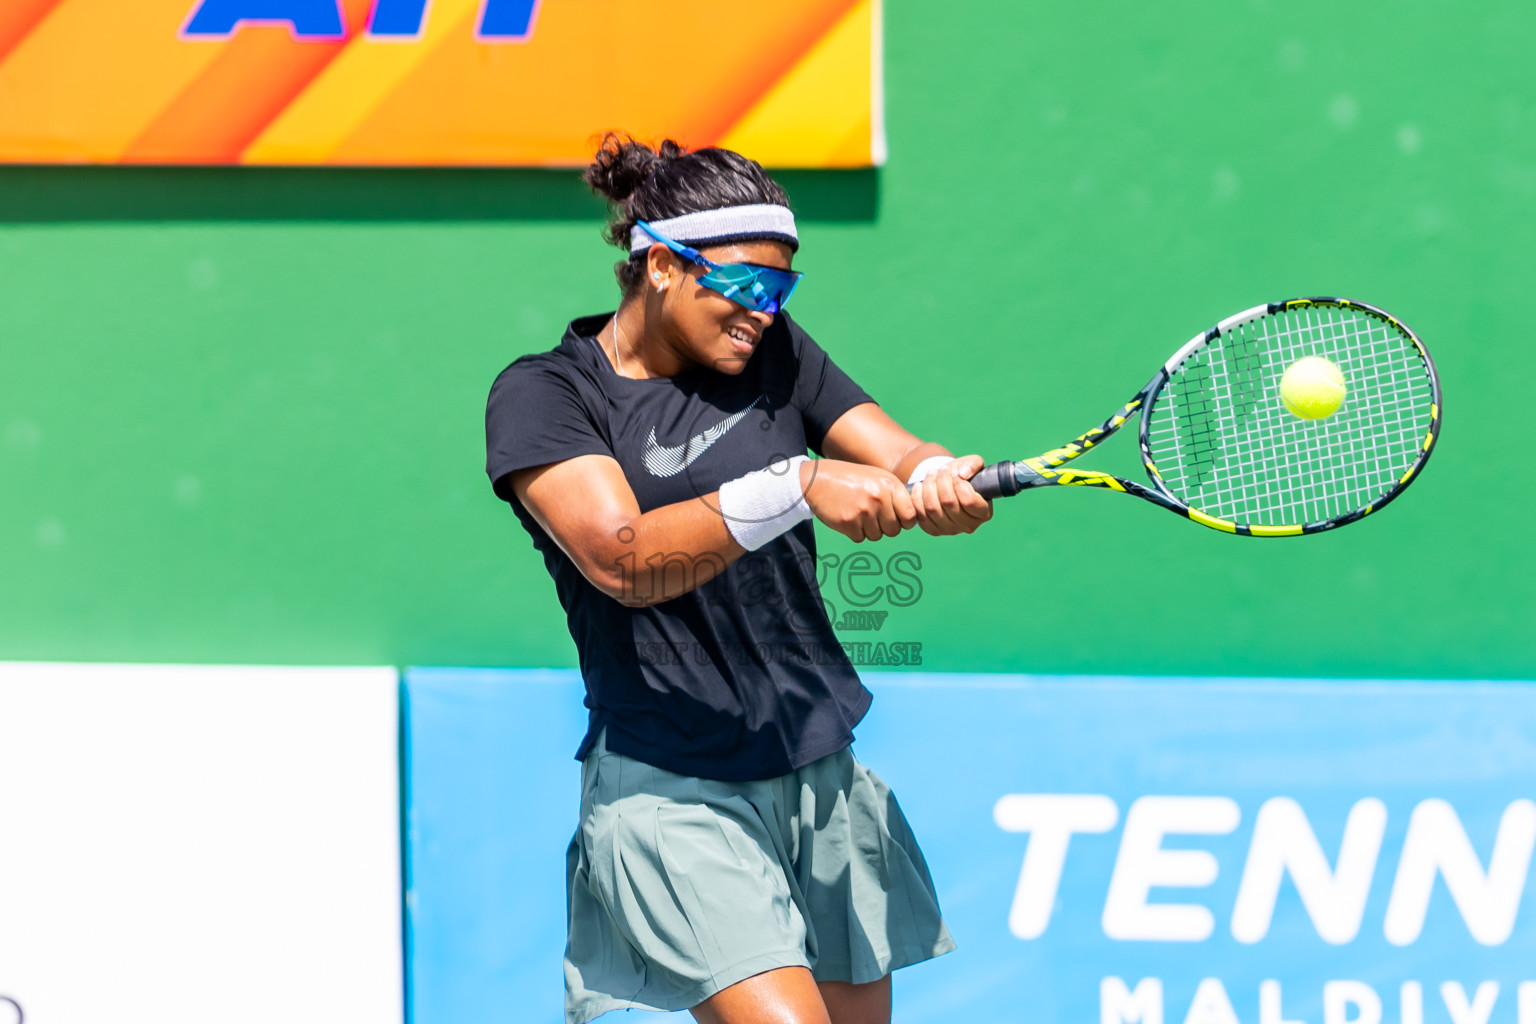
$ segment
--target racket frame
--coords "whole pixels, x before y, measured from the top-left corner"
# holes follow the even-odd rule
[[[986,497],[1010,496],[1026,489],[1048,486],[1093,486],[1136,496],[1207,527],[1233,535],[1261,537],[1297,536],[1322,532],[1352,523],[1387,506],[1418,476],[1433,450],[1440,431],[1442,399],[1437,370],[1419,336],[1390,313],[1370,304],[1345,298],[1318,296],[1262,304],[1239,313],[1196,335],[1170,358],[1137,394],[1105,421],[1071,441],[1031,459],[1001,462],[986,467],[975,475],[971,484]],[[1167,381],[1190,357],[1224,334],[1264,316],[1305,307],[1330,307],[1358,311],[1384,321],[1410,339],[1424,364],[1431,387],[1430,423],[1416,460],[1389,490],[1366,506],[1328,519],[1308,523],[1273,525],[1239,523],[1205,513],[1175,497],[1164,482],[1151,454],[1149,408]],[[1061,468],[1120,430],[1130,417],[1140,413],[1139,444],[1151,487],[1099,471]]]

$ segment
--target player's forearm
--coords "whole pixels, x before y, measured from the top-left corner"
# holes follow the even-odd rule
[[[628,520],[589,546],[583,572],[594,585],[625,605],[641,608],[678,597],[716,577],[746,552],[730,533],[719,510],[719,494],[712,494],[652,510]]]

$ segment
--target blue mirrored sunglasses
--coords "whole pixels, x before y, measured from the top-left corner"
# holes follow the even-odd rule
[[[803,275],[803,273],[745,263],[720,264],[703,257],[697,250],[661,235],[645,221],[637,221],[637,225],[652,237],[679,255],[705,269],[706,273],[698,279],[700,284],[717,292],[748,309],[775,314],[786,305]]]

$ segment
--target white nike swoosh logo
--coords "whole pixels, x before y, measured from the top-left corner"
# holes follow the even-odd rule
[[[656,427],[652,428],[646,442],[643,457],[644,466],[654,477],[667,478],[680,474],[762,401],[763,396],[759,396],[745,408],[729,416],[719,424],[691,437],[684,445],[668,446],[659,444],[656,437]]]

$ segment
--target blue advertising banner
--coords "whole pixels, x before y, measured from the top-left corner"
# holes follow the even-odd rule
[[[855,753],[890,782],[923,843],[958,951],[897,974],[895,1020],[904,1024],[964,1020],[1082,1024],[1536,1024],[1536,908],[1528,891],[1536,826],[1536,685],[1177,680],[871,674],[876,705],[858,731]],[[580,682],[568,673],[409,673],[413,1008],[419,1024],[492,1019],[516,1006],[527,1021],[559,1021],[564,846],[575,824],[578,768],[570,758],[581,732]]]

